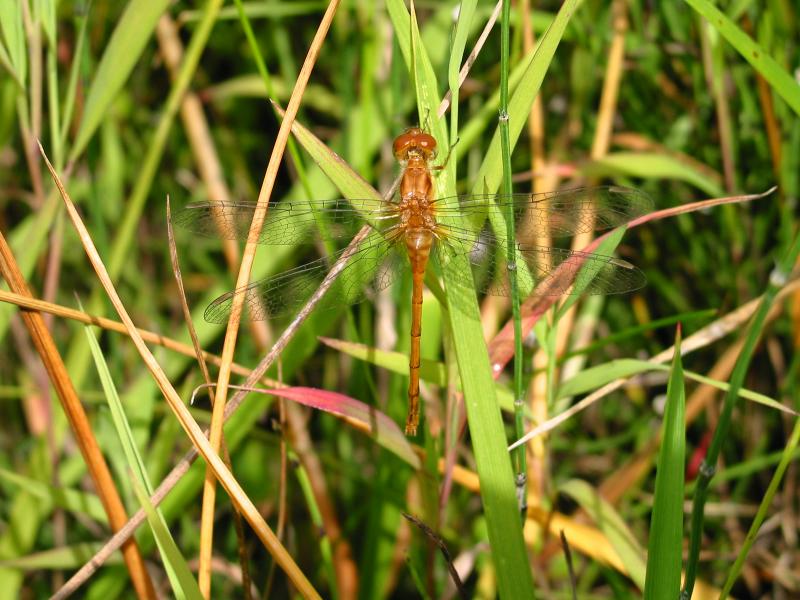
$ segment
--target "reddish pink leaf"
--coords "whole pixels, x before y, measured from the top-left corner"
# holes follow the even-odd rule
[[[269,394],[287,399],[320,410],[339,416],[375,438],[380,445],[392,452],[416,469],[421,467],[420,461],[407,439],[398,426],[392,419],[377,409],[343,394],[309,387],[290,387],[284,388],[265,390]]]

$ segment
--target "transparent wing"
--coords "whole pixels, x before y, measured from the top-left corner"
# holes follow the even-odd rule
[[[390,203],[374,199],[360,199],[356,200],[334,199],[335,200],[281,201],[269,203],[266,220],[258,240],[260,244],[291,245],[313,242],[312,227],[317,223],[325,225],[332,239],[350,239],[361,224],[366,220],[372,223],[382,224],[387,221],[393,221],[394,213],[389,212]],[[255,202],[205,202],[191,203],[177,211],[174,221],[179,227],[205,236],[229,239],[246,240],[256,206]]]
[[[479,228],[488,216],[489,207],[494,203],[502,212],[511,207],[515,215],[520,239],[538,231],[548,231],[555,236],[565,236],[597,230],[613,228],[652,211],[654,203],[648,195],[638,190],[619,186],[602,186],[569,189],[543,194],[518,194],[466,195],[436,199],[436,213],[446,221],[468,224]]]
[[[526,268],[516,268],[521,296],[538,295],[556,296],[576,294],[617,294],[639,289],[645,285],[646,278],[643,272],[626,261],[614,257],[566,249],[522,244],[515,244],[518,258],[522,260]],[[438,264],[447,264],[454,256],[465,254],[471,264],[476,290],[492,295],[505,296],[510,294],[506,256],[506,239],[486,233],[475,234],[466,230],[461,232],[451,227],[448,237],[442,239],[435,248]]]
[[[331,257],[321,258],[268,278],[253,282],[246,287],[226,293],[215,300],[208,306],[204,314],[205,321],[216,323],[226,323],[229,317],[234,296],[244,295],[245,312],[242,318],[252,320],[264,320],[293,315],[310,299],[334,264],[344,251]],[[332,309],[361,301],[372,293],[389,286],[395,279],[404,259],[394,248],[395,244],[385,238],[379,232],[373,231],[359,246],[331,287],[313,310]]]

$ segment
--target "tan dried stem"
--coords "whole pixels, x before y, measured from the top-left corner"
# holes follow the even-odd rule
[[[178,295],[185,323],[188,330],[197,361],[207,388],[210,402],[213,408],[215,398],[210,375],[196,331],[192,320],[192,316],[186,298],[174,236],[169,198],[167,198],[167,228],[169,252],[174,275],[178,289]],[[249,571],[242,516],[238,510],[234,509],[233,514],[243,586],[243,597],[247,600],[251,599],[251,580]],[[227,468],[232,472],[232,467],[229,450],[223,437],[222,444],[223,460]]]
[[[244,288],[249,281],[257,246],[257,241],[266,217],[267,208],[293,123],[317,57],[339,4],[340,0],[331,0],[309,49],[291,96],[273,148],[258,198],[236,282],[236,289]],[[216,400],[213,408],[210,431],[210,441],[213,451],[219,452],[231,370],[245,295],[234,295],[222,352],[222,361],[216,387]],[[214,511],[216,492],[216,480],[212,471],[207,469],[205,478],[201,516],[199,582],[201,591],[207,599],[210,593],[210,564],[213,536]]]
[[[694,334],[686,338],[681,344],[681,356],[685,356],[690,353],[707,346],[743,326],[755,311],[761,299],[754,299],[732,312],[704,327]],[[528,433],[520,440],[509,446],[509,450],[535,437],[553,429],[627,383],[632,378],[619,378],[603,386],[557,416],[538,426]],[[672,360],[674,353],[674,345],[649,359],[651,364],[662,364]],[[776,297],[778,301],[800,288],[800,279],[795,279],[782,288]]]
[[[171,409],[196,449],[200,452],[225,489],[234,505],[240,510],[266,548],[282,568],[302,596],[308,598],[319,598],[319,595],[268,526],[255,506],[212,447],[184,404],[159,364],[138,333],[119,296],[85,226],[57,174],[40,145],[40,150],[47,166],[60,192],[68,213],[101,284],[128,331],[131,338]]]
[[[126,524],[127,516],[122,502],[82,405],[53,339],[39,312],[22,311],[21,316],[49,376],[71,428],[108,518],[112,530],[118,531]],[[138,598],[155,598],[155,591],[135,541],[128,539],[123,548],[123,556]],[[14,292],[21,296],[32,296],[5,237],[0,232],[0,273]]]
[[[0,290],[0,302],[5,302],[19,306],[23,308],[37,311],[95,326],[128,336],[128,332],[123,323],[106,318],[93,315],[74,309],[51,303],[38,299]],[[145,329],[137,328],[139,335],[148,343],[158,345],[188,357],[196,358],[196,353],[193,347],[173,339]],[[237,363],[233,363],[231,367],[233,373],[246,377],[251,374],[252,370]],[[222,362],[219,356],[203,351],[203,360],[216,366]],[[281,387],[280,383],[273,379],[262,377],[259,382],[268,387]]]

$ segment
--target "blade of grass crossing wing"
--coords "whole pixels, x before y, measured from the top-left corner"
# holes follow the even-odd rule
[[[505,445],[505,433],[496,396],[486,347],[483,337],[475,294],[458,301],[458,309],[454,306],[452,295],[459,286],[453,284],[472,280],[470,269],[465,256],[449,261],[443,271],[450,307],[449,314],[452,334],[463,387],[471,438],[481,484],[481,489],[492,556],[496,570],[500,596],[504,598],[534,598],[535,594],[519,519],[511,463]],[[430,129],[438,141],[446,143],[448,138],[444,121],[434,116],[439,103],[436,91],[438,87],[432,67],[416,28],[412,25],[411,34],[416,37],[414,58],[415,62],[411,65],[409,53],[403,53],[410,71],[415,68],[416,91],[420,117],[430,114]],[[441,197],[455,195],[454,165],[451,161],[435,180],[437,195]],[[401,37],[402,26],[408,27],[408,16],[400,0],[391,0],[387,5],[396,30]]]
[[[583,291],[599,273],[596,266],[592,261],[588,261],[582,266],[580,271],[575,278],[572,293],[568,295],[558,309],[555,320],[557,322],[579,299]],[[612,230],[598,246],[595,252],[596,254],[606,256],[611,256],[620,242],[626,231],[627,227],[623,226]],[[597,272],[592,273],[593,269]]]
[[[500,106],[498,128],[500,133],[502,165],[502,192],[509,197],[512,192],[512,173],[510,149],[508,104],[509,84],[509,40],[510,0],[503,0],[501,23]],[[519,440],[524,434],[524,409],[522,329],[520,307],[520,295],[518,281],[517,266],[524,263],[510,257],[507,261],[507,273],[510,284],[510,290],[514,336],[514,395],[515,417],[515,437]],[[526,446],[522,445],[515,452],[515,462],[516,472],[515,481],[520,509],[524,517],[527,510],[526,480],[527,476]],[[506,256],[511,257],[516,254],[515,215],[513,205],[509,202],[504,216],[506,228]]]
[[[648,600],[673,600],[679,597],[681,579],[684,482],[686,445],[685,438],[685,390],[680,351],[680,327],[676,339],[674,357],[668,385],[661,447],[658,458],[654,501],[651,520],[644,597]]]
[[[163,519],[150,502],[149,494],[135,477],[132,482],[134,490],[139,502],[146,513],[147,519],[157,541],[159,548],[163,548],[162,556],[168,571],[174,571],[176,579],[170,578],[170,582],[176,597],[192,600],[203,600],[198,585],[173,539]]]
[[[518,140],[538,91],[566,27],[573,14],[583,0],[566,0],[562,6],[553,22],[539,41],[538,45],[529,65],[509,101],[509,140],[512,151]],[[495,193],[499,188],[502,176],[502,167],[499,132],[495,132],[485,158],[474,181],[473,193]]]
[[[101,349],[90,326],[84,326],[89,345],[109,407],[112,420],[124,453],[128,468],[133,474],[133,483],[146,493],[145,500],[153,494],[153,489],[137,447],[116,388]],[[153,513],[152,520],[148,512],[148,518],[173,589],[178,597],[192,597],[191,594],[185,595],[180,592],[183,585],[179,571],[184,570],[196,585],[182,556],[178,553],[178,559],[170,555],[170,549],[163,545],[163,536],[159,535],[152,522],[154,518],[160,527],[167,531],[166,522],[161,511],[150,506]],[[182,564],[175,564],[175,560],[179,560]],[[144,505],[140,497],[139,501]]]

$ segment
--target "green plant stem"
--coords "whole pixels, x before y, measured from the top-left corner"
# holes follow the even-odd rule
[[[704,507],[710,482],[714,474],[718,457],[729,430],[730,423],[748,367],[768,313],[778,292],[782,288],[800,253],[800,234],[797,234],[787,253],[772,272],[767,288],[748,328],[744,345],[735,365],[725,397],[721,414],[705,459],[701,465],[697,481],[691,520],[690,544],[686,570],[686,576],[681,598],[687,600],[691,598],[696,578],[704,516]],[[759,523],[757,515],[754,527]]]
[[[524,434],[524,395],[522,381],[523,372],[522,365],[522,334],[519,292],[516,268],[515,223],[514,209],[510,202],[506,202],[507,268],[510,285],[512,314],[514,325],[515,354],[514,359],[514,406],[516,439],[521,438]],[[509,98],[508,87],[509,69],[509,25],[511,4],[510,0],[504,0],[501,16],[501,50],[499,127],[501,146],[503,173],[502,192],[507,198],[512,192],[512,180],[510,146],[508,104]],[[517,493],[523,519],[527,511],[526,488],[526,446],[522,445],[517,449],[515,460]]]

